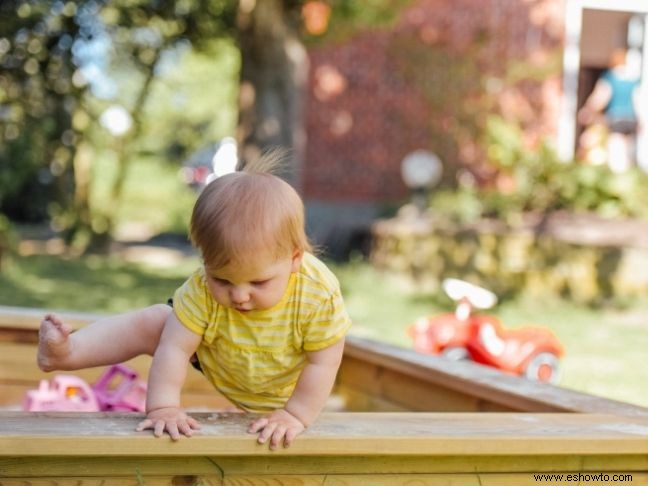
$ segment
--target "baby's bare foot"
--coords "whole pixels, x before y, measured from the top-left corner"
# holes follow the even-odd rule
[[[44,371],[52,371],[61,368],[64,364],[71,351],[71,343],[69,337],[71,328],[62,322],[56,315],[47,314],[41,323],[39,331],[39,341],[37,358],[37,362],[40,369]]]

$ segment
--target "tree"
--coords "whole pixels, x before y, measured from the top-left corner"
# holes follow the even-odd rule
[[[255,2],[240,2],[236,26],[242,61],[240,83],[238,137],[243,158],[249,160],[258,157],[265,147],[279,146],[291,149],[293,166],[283,176],[294,185],[298,186],[298,171],[301,164],[305,138],[302,120],[303,104],[309,65],[306,50],[299,35],[300,3],[277,0],[267,0]]]
[[[96,242],[107,242],[114,223],[114,214],[109,207],[99,211],[90,205],[91,166],[99,150],[108,150],[105,131],[100,125],[101,115],[110,104],[118,104],[128,111],[133,124],[110,149],[117,153],[118,170],[111,189],[113,206],[118,203],[128,167],[141,149],[145,134],[145,108],[165,55],[182,46],[201,51],[215,38],[230,38],[237,42],[241,55],[238,137],[243,159],[257,158],[264,149],[279,146],[291,149],[295,166],[284,175],[292,183],[298,186],[298,170],[305,141],[302,119],[303,103],[308,71],[308,59],[300,31],[302,0],[81,0],[70,2],[39,0],[5,0],[0,5],[0,60],[4,74],[0,75],[0,136],[4,142],[0,151],[0,210],[12,209],[14,215],[31,204],[38,208],[35,214],[57,218],[58,226],[67,231],[69,241],[85,232]],[[104,54],[91,53],[91,61],[106,55],[113,71],[129,72],[129,88],[110,100],[95,94],[84,72],[84,49],[103,39],[110,45]],[[383,0],[368,7],[358,0],[346,0],[335,3],[337,11],[348,17],[383,11]]]
[[[19,0],[7,0],[0,3],[0,210],[15,219],[29,221],[39,221],[48,217],[48,212],[58,214],[72,204],[71,191],[73,184],[70,170],[79,134],[74,128],[73,121],[84,88],[74,81],[75,68],[72,50],[74,41],[80,34],[80,26],[75,22],[76,9],[74,3],[50,5],[46,2],[23,2]]]
[[[133,127],[124,131],[114,146],[118,168],[110,190],[110,198],[114,203],[103,209],[101,216],[102,222],[98,225],[91,226],[91,247],[102,249],[109,242],[115,221],[115,209],[121,196],[128,168],[140,150],[145,121],[145,107],[152,91],[152,85],[158,76],[159,64],[164,55],[184,43],[190,44],[193,49],[200,50],[212,39],[232,34],[228,28],[234,16],[233,3],[216,0],[199,0],[192,2],[181,2],[173,0],[164,0],[156,2],[124,0],[113,0],[101,4],[90,2],[87,7],[96,10],[93,29],[102,33],[110,42],[110,64],[118,70],[129,71],[131,79],[135,79],[134,86],[129,92],[131,99],[118,99],[120,106],[128,112]],[[79,219],[75,231],[88,227],[87,221]],[[90,165],[85,163],[76,165],[77,175],[83,168],[86,172]],[[88,200],[89,194],[85,191],[85,207],[89,206]],[[90,177],[77,177],[77,180],[88,180]]]
[[[178,1],[164,0],[153,2],[142,0],[85,0],[67,3],[44,0],[8,0],[0,4],[0,142],[0,209],[14,218],[33,221],[54,218],[58,227],[66,230],[70,240],[84,232],[90,233],[95,241],[105,241],[112,228],[113,214],[110,209],[103,211],[104,224],[93,224],[89,199],[92,161],[101,147],[99,119],[108,101],[97,98],[84,75],[84,49],[101,37],[112,45],[110,63],[131,69],[131,77],[138,80],[139,86],[129,92],[131,98],[122,100],[132,119],[132,129],[125,133],[117,146],[119,168],[111,190],[113,201],[118,202],[127,169],[137,151],[143,125],[143,114],[161,56],[182,43],[189,43],[193,49],[200,49],[214,37],[232,36],[236,2],[215,0]],[[102,53],[92,52],[94,62]]]

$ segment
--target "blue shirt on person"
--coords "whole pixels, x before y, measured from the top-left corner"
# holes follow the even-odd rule
[[[606,117],[611,121],[616,120],[635,120],[636,116],[633,103],[633,95],[634,91],[639,84],[638,78],[629,78],[620,76],[610,69],[603,74],[602,78],[610,85],[612,94],[609,102],[605,110]]]

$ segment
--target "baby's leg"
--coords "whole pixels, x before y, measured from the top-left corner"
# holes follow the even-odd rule
[[[47,315],[41,323],[39,335],[38,364],[43,371],[64,370],[72,370],[120,363],[142,354],[154,355],[165,321],[172,311],[171,307],[163,304],[157,304],[143,309],[101,319],[73,333],[56,315]]]

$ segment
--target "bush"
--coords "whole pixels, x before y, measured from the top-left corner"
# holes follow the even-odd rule
[[[577,162],[565,163],[559,160],[553,149],[545,142],[536,150],[529,150],[524,144],[521,130],[498,117],[492,117],[487,121],[485,135],[482,144],[497,174],[492,185],[480,188],[460,177],[458,189],[439,191],[433,195],[430,206],[434,210],[458,222],[469,222],[485,217],[492,217],[514,222],[525,213],[547,213],[560,210],[575,212],[592,212],[604,217],[648,218],[648,175],[636,168],[621,174],[612,173],[605,167],[584,165]]]

